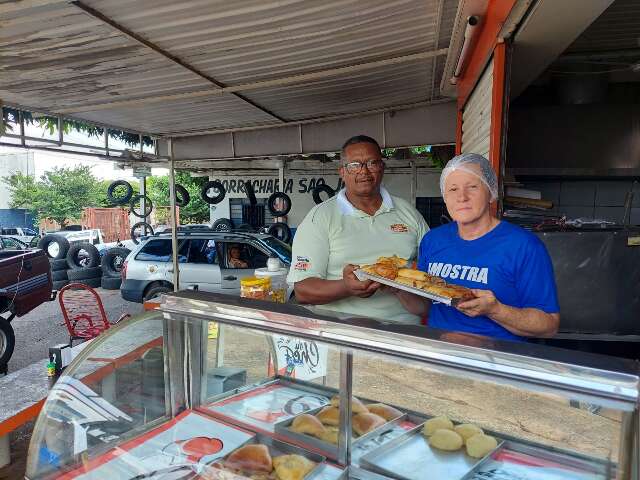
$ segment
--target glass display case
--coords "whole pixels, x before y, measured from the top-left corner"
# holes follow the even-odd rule
[[[199,292],[183,292],[165,296],[159,309],[134,317],[105,332],[80,353],[52,388],[34,428],[27,463],[27,478],[86,479],[349,479],[484,479],[547,480],[638,479],[639,421],[639,365],[629,361],[530,344],[497,341],[483,337],[412,326],[401,326],[367,318],[343,318],[315,309]]]

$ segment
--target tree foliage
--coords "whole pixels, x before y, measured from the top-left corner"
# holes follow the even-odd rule
[[[193,177],[187,172],[178,171],[176,174],[176,184],[179,184],[186,188],[189,193],[191,200],[187,206],[180,208],[180,221],[182,224],[191,223],[199,223],[208,222],[210,216],[209,205],[200,199],[200,188],[209,180],[205,177]],[[155,206],[170,205],[169,182],[169,176],[156,176],[147,178],[147,186],[148,194]]]
[[[97,180],[92,174],[89,166],[77,166],[72,168],[55,168],[44,173],[39,179],[19,172],[3,178],[11,193],[10,207],[15,208],[24,208],[33,213],[39,221],[46,219],[54,220],[63,227],[71,221],[80,219],[84,207],[95,206],[98,202]]]

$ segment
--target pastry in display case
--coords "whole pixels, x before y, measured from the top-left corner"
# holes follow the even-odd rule
[[[183,292],[165,296],[159,309],[128,319],[105,332],[80,353],[52,388],[33,430],[25,476],[30,479],[254,479],[273,480],[394,479],[399,480],[458,479],[569,480],[638,479],[638,410],[640,375],[634,362],[540,346],[443,332],[423,327],[395,325],[369,318],[343,318],[314,308],[199,292]]]

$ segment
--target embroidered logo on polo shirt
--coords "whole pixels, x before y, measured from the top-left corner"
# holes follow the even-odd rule
[[[398,224],[392,224],[390,227],[391,231],[395,233],[407,233],[409,230],[408,226],[404,224],[400,223]]]
[[[309,270],[311,266],[310,260],[308,257],[300,256],[296,256],[296,261],[294,265],[294,270],[299,271],[307,271]]]

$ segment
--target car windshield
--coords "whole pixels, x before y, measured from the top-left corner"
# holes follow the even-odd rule
[[[292,254],[291,247],[287,244],[274,237],[264,237],[259,240],[271,250],[275,251],[278,256],[282,261],[288,265],[292,264],[291,263],[291,256]]]

